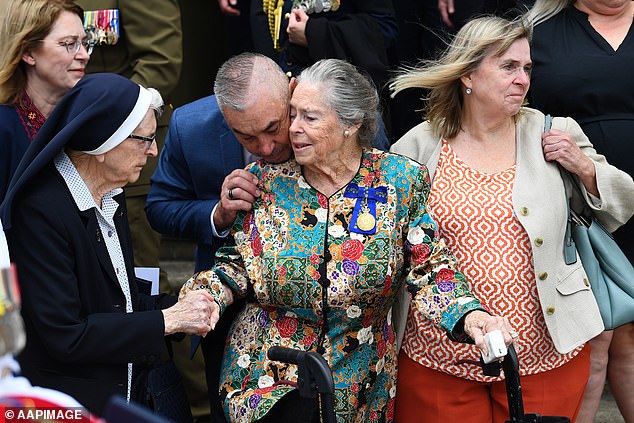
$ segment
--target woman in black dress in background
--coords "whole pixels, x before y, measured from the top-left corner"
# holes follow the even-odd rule
[[[533,71],[529,96],[531,106],[554,116],[570,116],[578,122],[598,152],[604,155],[611,164],[634,176],[634,70],[634,2],[626,0],[538,0],[531,12],[535,26],[532,49]],[[626,422],[634,422],[634,400],[631,395],[634,385],[634,324],[629,324],[612,331],[607,331],[592,341],[592,371],[577,422],[593,421],[599,404],[606,374],[619,408]],[[634,263],[634,221],[630,220],[613,234],[630,261]]]

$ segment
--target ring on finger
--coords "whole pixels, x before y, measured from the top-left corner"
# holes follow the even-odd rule
[[[231,188],[227,190],[229,191],[228,192],[227,194],[229,199],[233,200],[235,198],[233,194],[233,189],[235,188]]]
[[[519,333],[512,329],[508,331],[510,332],[509,333],[512,338],[515,339],[519,338]]]

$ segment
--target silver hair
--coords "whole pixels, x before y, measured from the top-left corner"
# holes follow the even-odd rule
[[[358,137],[360,145],[367,147],[371,146],[377,131],[377,119],[379,100],[375,86],[367,77],[362,74],[352,65],[345,61],[337,59],[323,59],[302,71],[297,79],[298,83],[306,82],[320,87],[324,102],[334,110],[340,122],[344,127],[348,127],[359,124]]]
[[[252,84],[257,83],[266,84],[272,95],[277,95],[286,102],[289,97],[288,78],[277,64],[269,58],[260,54],[247,52],[228,59],[218,70],[214,84],[214,93],[221,110],[226,107],[239,111],[244,111],[252,97],[250,97]]]
[[[151,100],[149,108],[154,110],[155,114],[157,118],[161,116],[163,109],[164,102],[161,95],[157,89],[153,88],[146,88],[151,94]]]

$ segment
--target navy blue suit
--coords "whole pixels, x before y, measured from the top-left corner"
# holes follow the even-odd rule
[[[225,240],[212,237],[210,221],[210,213],[219,200],[221,187],[226,176],[235,169],[244,168],[243,149],[224,120],[214,96],[208,96],[179,108],[174,111],[163,150],[160,155],[158,167],[151,179],[151,186],[146,205],[146,211],[152,227],[160,233],[181,238],[196,239],[197,247],[195,259],[196,271],[212,268],[215,251]]]

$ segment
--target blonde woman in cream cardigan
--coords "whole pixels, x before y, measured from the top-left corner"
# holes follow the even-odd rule
[[[441,235],[461,261],[461,268],[472,283],[472,290],[492,313],[507,316],[516,333],[515,344],[519,357],[526,412],[576,417],[589,373],[589,349],[584,343],[603,331],[603,323],[580,261],[568,266],[563,261],[563,243],[567,214],[566,198],[559,165],[576,177],[584,196],[572,198],[575,205],[587,204],[610,231],[625,223],[634,212],[634,183],[630,176],[608,164],[595,150],[574,119],[554,118],[553,129],[544,133],[544,114],[523,106],[530,83],[530,50],[531,28],[519,20],[511,22],[501,18],[486,17],[473,20],[461,29],[441,59],[426,62],[397,76],[391,86],[394,93],[413,87],[429,89],[427,121],[410,130],[391,149],[427,165],[432,181],[429,203]],[[486,377],[475,363],[479,356],[473,346],[454,344],[424,321],[415,309],[411,309],[405,326],[403,308],[396,314],[398,328],[406,327],[400,357],[395,422],[410,422],[423,408],[430,421],[504,422],[508,417],[503,379]]]

